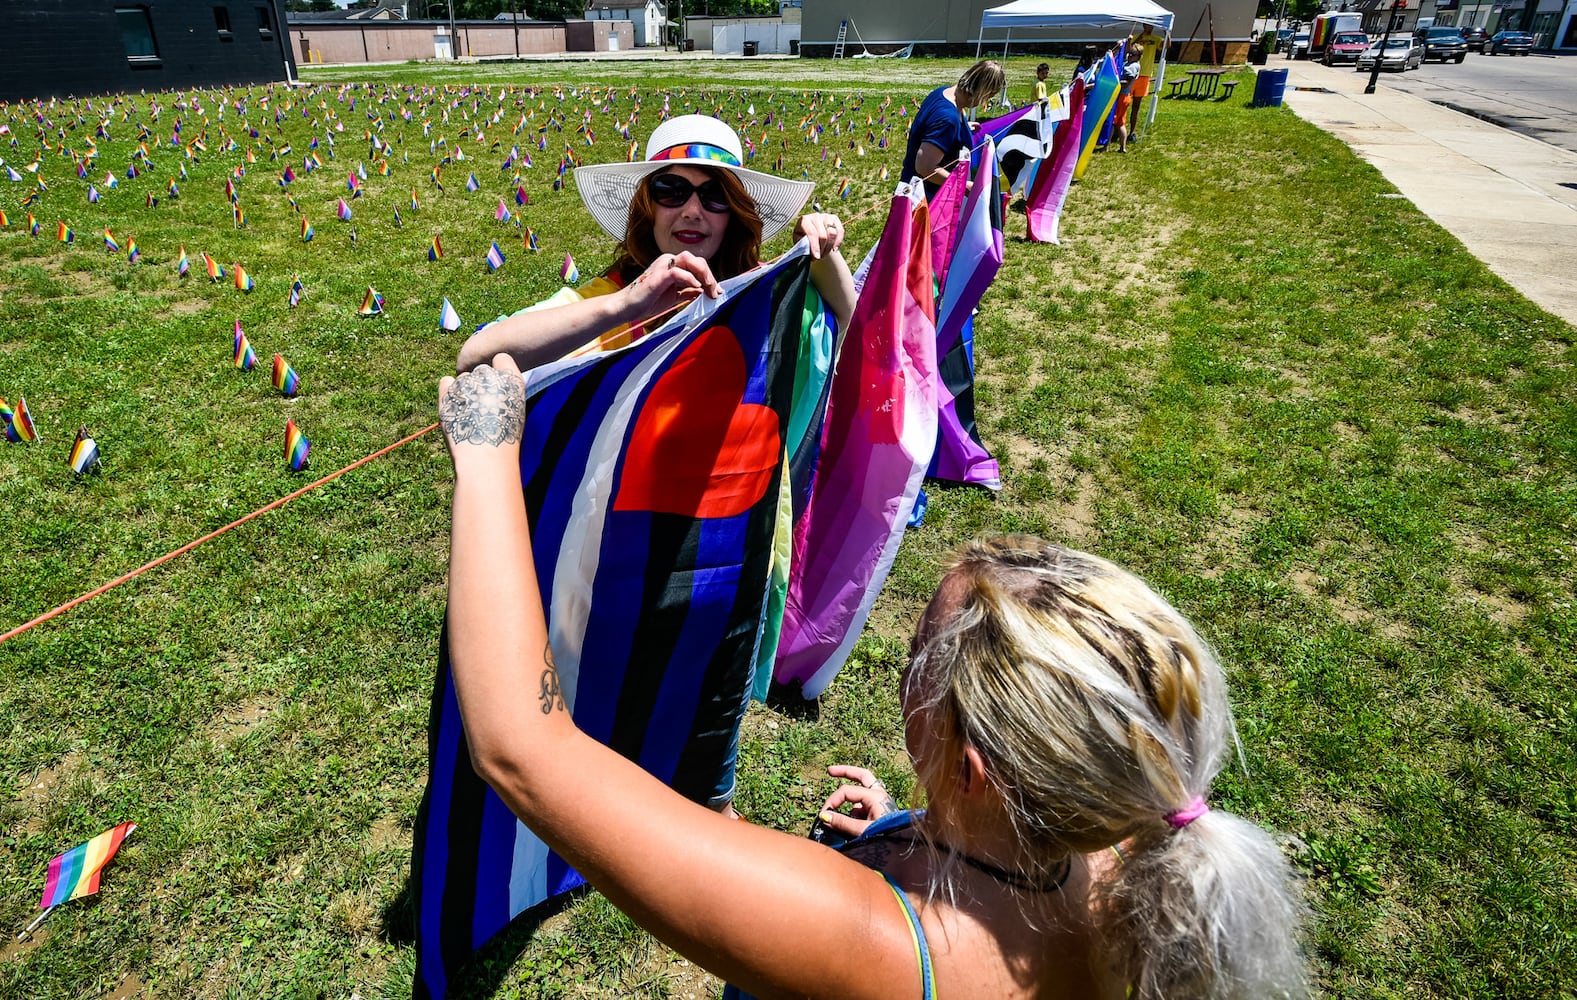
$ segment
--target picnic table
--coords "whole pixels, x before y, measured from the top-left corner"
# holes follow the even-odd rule
[[[1204,100],[1215,97],[1219,88],[1224,87],[1223,99],[1230,96],[1237,83],[1236,79],[1222,82],[1220,78],[1229,71],[1222,68],[1198,68],[1189,70],[1186,77],[1180,77],[1166,81],[1172,88],[1168,98],[1184,98]]]

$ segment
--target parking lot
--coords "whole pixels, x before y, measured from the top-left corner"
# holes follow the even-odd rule
[[[1528,56],[1491,56],[1470,52],[1463,63],[1427,63],[1419,70],[1383,73],[1380,83],[1441,105],[1453,108],[1577,153],[1577,58],[1536,54]],[[1353,74],[1352,68],[1334,68],[1325,72]],[[1285,65],[1279,58],[1272,58],[1269,66]]]

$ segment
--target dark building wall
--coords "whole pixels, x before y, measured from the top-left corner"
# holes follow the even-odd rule
[[[281,0],[3,0],[0,4],[0,100],[276,81],[287,79],[288,42]],[[157,53],[154,59],[128,59],[117,9],[145,8]],[[230,29],[227,37],[219,30],[215,8],[227,11]],[[260,9],[266,11],[268,31],[260,31]]]

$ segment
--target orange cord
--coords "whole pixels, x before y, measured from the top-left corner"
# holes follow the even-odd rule
[[[1,644],[87,601],[127,582],[200,545],[285,504],[371,461],[423,436],[440,426],[437,422],[400,440],[354,462],[308,485],[294,491],[224,526],[74,599],[26,623],[0,635]]]

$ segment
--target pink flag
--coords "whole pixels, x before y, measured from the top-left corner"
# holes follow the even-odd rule
[[[958,164],[951,170],[947,179],[940,186],[930,201],[931,231],[931,259],[939,283],[945,281],[946,273],[951,260],[956,235],[956,228],[965,196],[969,172],[968,164]]]
[[[892,565],[937,439],[938,398],[929,217],[921,185],[893,197],[888,218],[839,353],[822,433],[820,454],[810,501],[795,526],[789,586],[773,674],[779,683],[800,682],[804,698],[817,698],[840,669],[861,632]]]
[[[1027,235],[1031,241],[1058,243],[1060,211],[1066,198],[1079,152],[1081,134],[1080,125],[1084,109],[1085,84],[1081,77],[1073,82],[1068,102],[1069,118],[1059,123],[1053,138],[1053,151],[1049,162],[1038,171],[1027,200]]]

